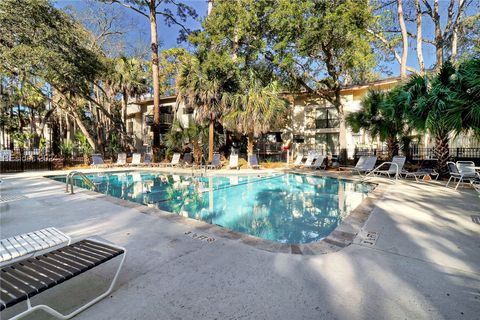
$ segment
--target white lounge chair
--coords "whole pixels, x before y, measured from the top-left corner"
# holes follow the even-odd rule
[[[141,154],[139,153],[133,153],[132,158],[131,166],[132,165],[140,165],[141,163]]]
[[[456,164],[452,162],[446,162],[450,173],[450,177],[446,185],[447,188],[452,179],[459,180],[455,187],[455,191],[462,181],[468,181],[471,183],[477,179],[480,179],[480,173],[475,171],[475,166],[474,162],[470,161],[457,161]]]
[[[170,167],[174,167],[179,165],[180,157],[181,156],[180,153],[174,153],[172,157],[172,159],[170,163],[163,164],[165,165],[163,166]]]
[[[228,167],[229,169],[236,168],[238,171],[240,168],[238,161],[238,154],[234,154],[236,155],[230,155],[230,161]]]
[[[303,167],[311,167],[317,155],[314,153],[309,153],[305,162],[302,166]]]
[[[430,177],[434,176],[436,181],[438,179],[439,175],[434,169],[421,168],[416,171],[412,172],[411,172],[404,170],[400,174],[403,175],[405,179],[412,177],[418,182],[419,180],[425,178],[423,177],[430,176]]]
[[[317,169],[325,168],[326,166],[324,165],[325,157],[326,156],[320,155],[318,156],[317,156],[313,163],[314,164],[308,165],[303,165],[306,167],[311,168],[316,170]]]
[[[93,239],[86,239],[70,244],[70,238],[54,228],[48,228],[10,238],[1,240],[2,246],[8,253],[2,252],[2,257],[17,251],[20,247],[26,251],[15,260],[11,259],[0,269],[1,279],[0,311],[14,306],[23,301],[27,301],[27,309],[13,316],[10,320],[16,320],[36,311],[41,310],[58,319],[69,319],[111,294],[125,259],[126,253],[125,248]],[[38,294],[79,275],[120,255],[123,255],[119,265],[108,289],[97,297],[66,315],[62,314],[48,305],[42,304],[32,305],[30,299]],[[33,248],[29,253],[27,249]]]
[[[302,163],[302,161],[304,157],[303,155],[297,155],[297,157],[294,163],[294,166],[300,166]]]
[[[366,174],[374,169],[376,164],[377,158],[376,156],[361,156],[354,167],[339,167],[339,169],[344,170],[350,171],[353,173],[355,172],[359,174],[359,175]]]
[[[476,191],[480,193],[480,178],[478,179],[473,180],[472,179],[471,184]]]
[[[249,167],[254,169],[257,168],[257,169],[260,168],[256,154],[251,154],[253,155],[248,155],[248,163]]]
[[[0,267],[3,267],[4,265],[13,263],[19,260],[25,259],[27,257],[33,257],[46,251],[60,246],[69,245],[71,241],[71,238],[54,227],[50,227],[44,229],[0,240]]]
[[[396,181],[399,178],[406,160],[406,157],[402,156],[394,156],[391,162],[384,162],[374,169],[365,175],[364,179],[370,176],[375,174],[380,175],[387,175],[390,179],[393,175]],[[388,169],[386,170],[381,170],[379,169],[385,166],[386,165],[390,165]]]
[[[117,156],[117,160],[115,164],[115,166],[123,166],[127,164],[127,157],[126,153],[119,153]]]
[[[207,169],[220,169],[221,167],[221,161],[220,154],[218,153],[214,153],[213,156],[211,164],[207,165]]]

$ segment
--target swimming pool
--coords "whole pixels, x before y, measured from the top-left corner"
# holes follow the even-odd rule
[[[86,175],[97,187],[97,191],[108,195],[146,205],[187,217],[203,221],[264,239],[291,244],[304,244],[320,240],[332,232],[353,209],[357,207],[373,188],[373,184],[366,184],[348,180],[292,173],[263,176],[203,176],[169,175],[161,173],[131,171],[126,172],[92,173]],[[74,185],[88,188],[80,177],[75,176]],[[57,181],[65,182],[65,176],[53,176],[48,177]]]

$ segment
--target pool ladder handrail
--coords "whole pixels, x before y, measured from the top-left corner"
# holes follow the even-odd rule
[[[70,183],[71,188],[70,193],[73,194],[74,194],[74,190],[73,177],[76,175],[80,176],[83,180],[83,181],[89,185],[96,191],[97,189],[96,185],[83,173],[79,171],[72,171],[68,173],[66,177],[66,191],[68,194],[69,190],[69,181]]]

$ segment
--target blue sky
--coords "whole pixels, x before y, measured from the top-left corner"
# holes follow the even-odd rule
[[[130,20],[133,25],[132,30],[126,36],[129,42],[134,43],[139,43],[149,49],[150,29],[149,22],[147,18],[129,9],[124,8],[117,4],[110,5],[115,6],[123,10],[124,18]],[[180,29],[176,26],[167,27],[159,18],[158,31],[161,49],[183,46],[188,47],[187,43],[177,44],[177,37]],[[206,16],[207,10],[207,0],[183,0],[183,2],[195,8],[199,16],[196,21],[191,19],[188,21],[187,26],[192,29],[196,29],[200,28],[200,21]],[[60,8],[73,7],[81,9],[88,5],[88,2],[84,0],[56,0],[55,5]],[[435,47],[426,43],[423,47],[424,58],[426,67],[431,67],[435,59]],[[410,38],[410,48],[408,58],[408,65],[418,69],[417,55],[415,49],[415,40]],[[432,39],[434,30],[430,18],[425,16],[423,19],[423,36]],[[399,64],[394,60],[383,64],[392,76],[399,75]],[[473,0],[473,4],[466,12],[467,16],[479,11],[480,0]],[[443,19],[446,15],[446,11],[449,1],[445,0],[440,0],[440,13]],[[407,27],[413,34],[415,31],[413,23],[407,23]],[[410,2],[404,1],[404,12],[412,8],[407,7]],[[384,73],[383,77],[388,76],[388,73]],[[444,25],[446,21],[442,21]]]

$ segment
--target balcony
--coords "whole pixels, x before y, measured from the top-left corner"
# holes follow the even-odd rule
[[[160,125],[171,125],[173,124],[174,116],[173,114],[161,113],[160,116]],[[150,126],[153,125],[154,121],[153,120],[153,115],[146,115],[145,118],[145,123]]]

